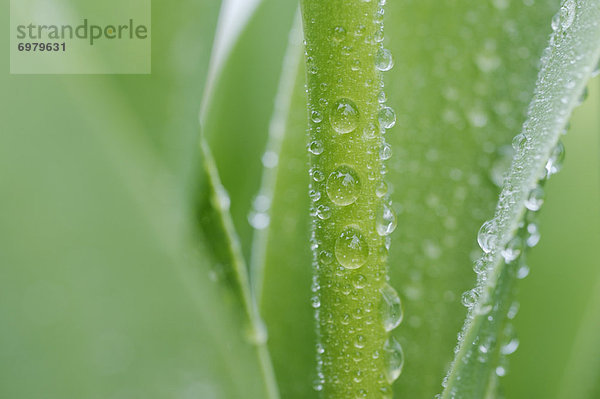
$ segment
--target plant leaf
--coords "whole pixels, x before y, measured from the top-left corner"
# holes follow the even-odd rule
[[[484,272],[477,290],[480,297],[470,310],[459,340],[459,347],[442,397],[449,398],[469,396],[482,397],[492,390],[497,380],[495,368],[498,364],[502,335],[511,317],[507,316],[513,299],[512,291],[516,277],[510,264],[515,259],[506,259],[522,222],[529,225],[529,220],[524,220],[529,192],[537,187],[544,171],[549,178],[556,159],[552,159],[554,149],[574,107],[579,104],[582,92],[600,56],[600,26],[597,22],[600,15],[600,2],[592,0],[568,0],[563,3],[559,12],[552,23],[554,31],[550,39],[550,45],[544,54],[535,93],[529,109],[528,118],[524,125],[522,134],[516,137],[516,155],[504,183],[493,222],[482,228],[484,236],[480,230],[480,241],[486,254],[482,259]],[[481,310],[490,307],[487,313]]]

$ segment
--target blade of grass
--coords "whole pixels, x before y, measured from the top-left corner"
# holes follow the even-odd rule
[[[549,162],[557,163],[551,157],[573,108],[579,103],[581,94],[600,56],[600,2],[593,0],[566,0],[553,23],[554,31],[550,40],[550,45],[544,54],[535,92],[522,133],[516,137],[515,144],[517,152],[501,193],[493,223],[484,226],[478,239],[486,254],[481,260],[483,273],[475,293],[479,296],[471,307],[461,334],[455,360],[446,380],[442,398],[452,398],[468,396],[483,397],[495,383],[503,329],[508,325],[510,308],[513,298],[512,291],[516,275],[512,270],[513,254],[517,256],[524,250],[513,246],[526,212],[526,202],[531,191],[538,185]]]

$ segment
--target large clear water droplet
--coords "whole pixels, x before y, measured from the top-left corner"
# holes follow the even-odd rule
[[[376,227],[377,233],[381,236],[385,236],[389,235],[394,231],[397,226],[397,220],[396,215],[391,207],[384,203],[379,206],[376,217]]]
[[[404,362],[404,356],[403,351],[401,346],[394,337],[390,337],[384,345],[384,351],[386,358],[386,378],[390,384],[397,380],[401,373],[403,368]]]
[[[354,228],[348,228],[340,234],[335,243],[335,257],[342,266],[348,269],[356,269],[362,266],[366,263],[369,253],[369,248],[366,239],[360,231]]]
[[[381,290],[382,297],[381,306],[381,312],[385,330],[390,331],[397,327],[401,323],[403,316],[401,301],[399,296],[393,287],[386,283]]]
[[[354,203],[357,199],[360,192],[361,186],[360,180],[358,175],[354,169],[346,165],[342,165],[329,175],[326,184],[326,191],[331,201],[335,204],[341,206],[346,206]]]
[[[357,107],[352,100],[345,98],[340,98],[332,106],[330,114],[330,121],[331,125],[336,132],[340,134],[346,134],[355,130],[359,120],[359,112]]]

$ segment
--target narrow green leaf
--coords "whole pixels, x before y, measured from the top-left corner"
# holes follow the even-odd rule
[[[554,31],[550,39],[550,45],[544,54],[535,92],[523,130],[514,140],[516,155],[504,183],[494,218],[482,226],[477,240],[486,254],[481,258],[480,282],[474,291],[469,313],[463,330],[459,338],[459,347],[442,398],[453,398],[469,396],[482,397],[494,390],[501,358],[511,344],[510,323],[514,284],[517,277],[521,254],[527,246],[533,246],[530,240],[532,232],[528,226],[536,226],[529,215],[539,208],[535,194],[541,180],[547,179],[560,168],[562,150],[557,144],[573,108],[579,104],[582,92],[600,56],[600,2],[593,0],[566,0],[552,23]]]

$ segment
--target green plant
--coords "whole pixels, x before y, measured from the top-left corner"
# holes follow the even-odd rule
[[[387,1],[382,15],[377,1],[303,0],[301,13],[292,0],[153,2],[153,72],[152,76],[58,77],[1,76],[3,132],[0,136],[0,207],[6,210],[0,228],[2,271],[0,304],[0,396],[15,399],[39,397],[251,398],[372,397],[420,397],[466,398],[499,397],[597,398],[600,393],[600,345],[597,338],[600,305],[597,239],[600,235],[598,135],[600,98],[598,80],[589,82],[590,98],[574,113],[564,170],[544,186],[544,211],[531,219],[542,200],[537,179],[558,169],[561,152],[553,150],[598,58],[598,0],[494,0],[487,2],[420,0]],[[351,267],[362,261],[362,252],[335,257],[336,240],[363,236],[370,250],[366,263],[348,271],[332,266],[347,260]],[[385,134],[378,128],[381,77],[388,105],[396,111],[396,124]],[[367,356],[384,349],[386,341],[400,343],[405,358],[386,377],[389,355]],[[331,115],[340,99],[351,99],[359,115],[353,127],[353,107],[344,104],[342,133],[334,132]],[[390,48],[396,65],[382,75],[374,62]],[[353,168],[339,171],[350,186],[327,187],[327,177],[345,164]],[[492,218],[500,194],[494,229],[482,231],[483,257],[475,236],[485,220]],[[377,233],[377,213],[390,207],[382,234]],[[468,316],[455,355],[451,352],[466,315],[461,300],[468,306]],[[379,303],[393,305],[388,329]],[[536,243],[542,234],[539,248],[527,252],[521,240]],[[91,4],[70,0],[69,7],[86,9]],[[402,325],[397,300],[390,287],[402,298]],[[375,23],[383,16],[385,39]],[[376,177],[383,170],[388,193]],[[315,306],[319,310],[320,332],[315,327]],[[382,251],[388,262],[371,262]],[[372,319],[354,316],[371,309]],[[315,182],[315,167],[326,175]],[[532,277],[518,282],[531,269]]]

